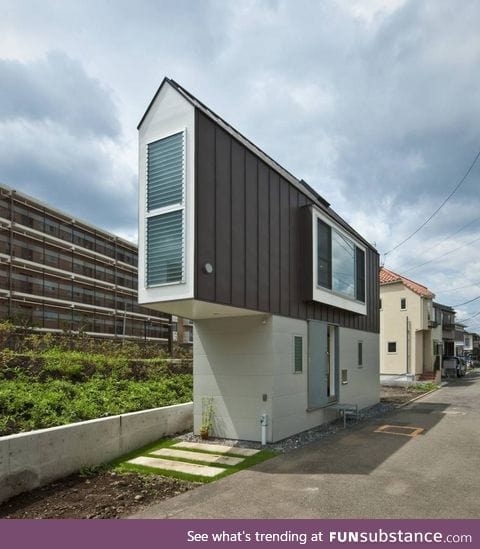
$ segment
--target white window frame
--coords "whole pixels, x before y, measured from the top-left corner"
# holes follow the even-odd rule
[[[398,342],[396,341],[387,341],[387,347],[386,352],[391,355],[398,354]],[[395,343],[395,351],[389,351],[389,344],[391,343]]]
[[[312,209],[312,239],[313,247],[312,251],[313,257],[312,268],[313,300],[319,302],[366,316],[367,314],[368,287],[366,274],[367,264],[367,258],[366,247],[344,229],[313,206]],[[358,300],[339,293],[334,290],[318,285],[317,277],[318,255],[318,237],[317,228],[318,220],[328,225],[350,241],[356,246],[363,251],[365,255],[364,268],[365,302],[358,301]]]
[[[144,284],[147,289],[174,285],[185,284],[186,280],[186,248],[185,243],[186,233],[186,180],[187,168],[186,164],[187,134],[187,129],[185,127],[147,142],[145,150],[145,186],[144,191],[145,195],[144,206],[144,211],[145,215],[144,222],[145,246]],[[148,149],[149,145],[175,135],[182,133],[183,141],[183,159],[182,182],[182,202],[151,210],[148,210]],[[182,275],[181,280],[156,284],[148,284],[148,219],[176,211],[182,211],[182,232],[183,236],[182,243]]]

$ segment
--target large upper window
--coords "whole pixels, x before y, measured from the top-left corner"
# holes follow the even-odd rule
[[[146,278],[147,286],[154,286],[171,283],[184,282],[184,241],[185,163],[184,159],[185,137],[184,131],[175,134],[148,144],[147,149],[147,183],[146,204],[147,208],[146,261]]]
[[[350,239],[341,232],[327,224],[317,217],[317,285],[353,300],[365,303],[365,252]]]

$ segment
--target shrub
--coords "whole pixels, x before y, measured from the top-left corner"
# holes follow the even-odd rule
[[[174,363],[167,360],[165,350],[158,346],[126,341],[98,340],[79,334],[15,334],[13,326],[8,323],[0,323],[0,340],[13,342],[11,347],[22,352],[16,352],[8,348],[0,348],[0,435],[4,435],[112,415],[186,402],[192,399],[192,367],[188,352],[184,353],[186,358]]]
[[[74,422],[186,402],[192,400],[192,375],[183,374],[162,380],[141,382],[111,378],[94,377],[83,383],[73,383],[65,380],[51,379],[44,382],[32,382],[26,379],[4,380],[0,385],[0,435],[29,430],[56,426]]]
[[[10,321],[6,320],[0,322],[0,350],[3,350],[7,345],[12,336],[15,332],[15,327]]]

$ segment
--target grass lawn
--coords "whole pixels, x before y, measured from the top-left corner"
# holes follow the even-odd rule
[[[140,456],[157,458],[160,463],[161,459],[151,453],[162,448],[168,448],[181,441],[177,439],[162,439],[162,440],[125,455],[110,463],[108,466],[119,472],[133,472],[154,474],[169,477],[195,482],[208,483],[225,477],[279,455],[278,453],[270,450],[261,450],[257,453],[251,456],[245,457],[242,462],[234,466],[220,465],[227,470],[212,478],[167,470],[128,463],[129,460]],[[196,456],[195,460],[191,460],[180,458],[171,458],[178,462],[195,463],[199,464],[202,463]],[[231,453],[221,453],[225,456],[239,457],[238,455]],[[215,464],[205,462],[205,464],[215,468]],[[216,452],[209,452],[201,450],[202,453],[209,454],[213,454]],[[181,449],[185,451],[199,451],[185,448]]]

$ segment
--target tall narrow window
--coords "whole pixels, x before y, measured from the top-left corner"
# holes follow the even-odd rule
[[[365,252],[357,246],[355,248],[355,257],[356,291],[356,299],[362,302],[365,302]]]
[[[318,219],[317,231],[318,237],[318,250],[317,254],[318,260],[317,269],[318,267],[317,280],[318,285],[331,289],[332,287],[332,255],[331,232],[330,226]]]
[[[363,343],[364,342],[360,341],[358,343],[358,365],[359,367],[363,366]]]
[[[294,336],[294,373],[301,373],[303,370],[303,336]]]
[[[405,310],[406,308],[406,298],[401,298],[401,310]]]
[[[171,283],[179,283],[184,281],[184,249],[185,161],[184,157],[185,141],[184,131],[175,134],[148,144],[147,149],[147,181],[146,204],[147,208],[146,231],[146,280],[147,286],[153,286]]]

